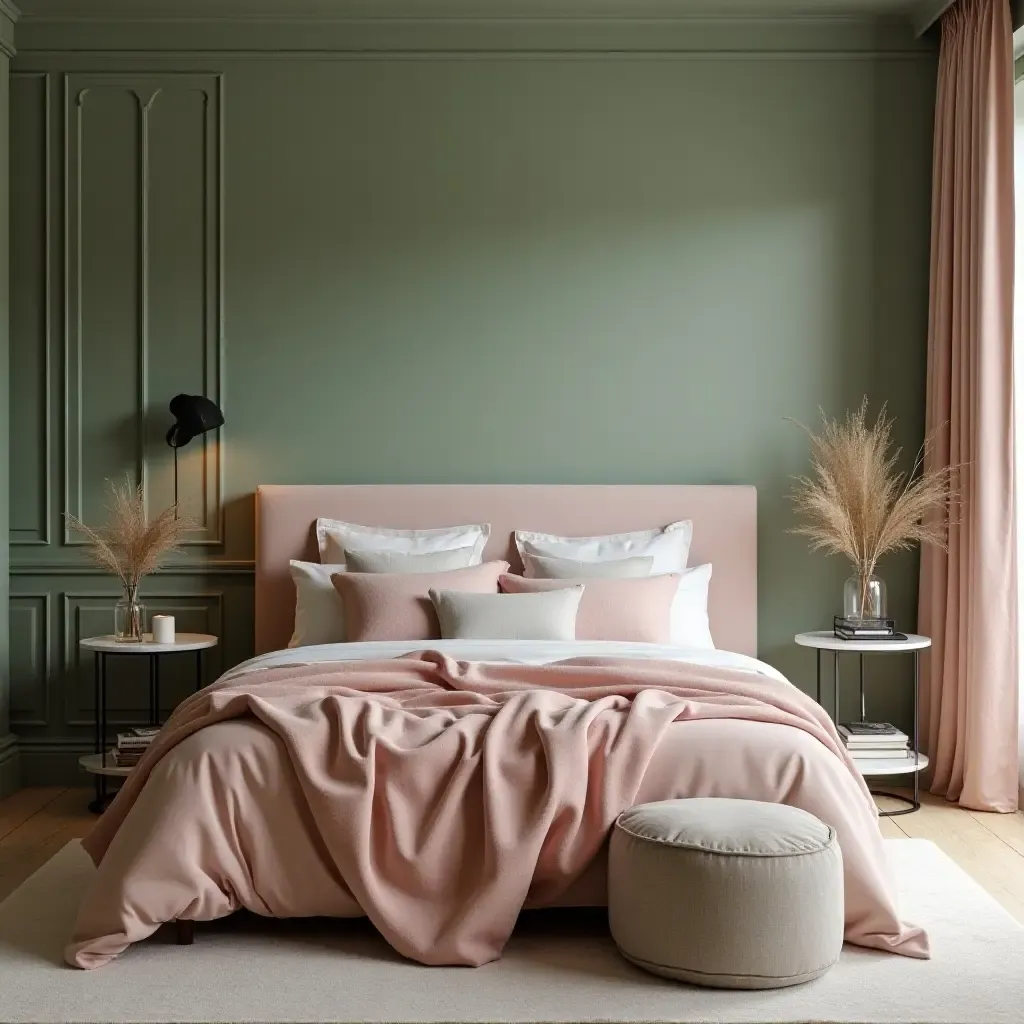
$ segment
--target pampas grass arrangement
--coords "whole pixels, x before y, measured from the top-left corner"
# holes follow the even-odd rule
[[[150,521],[147,516],[142,485],[134,486],[126,476],[123,484],[108,483],[110,497],[106,509],[108,514],[106,522],[96,530],[73,515],[65,514],[68,525],[86,539],[89,558],[97,565],[113,574],[122,585],[129,608],[137,610],[139,587],[143,578],[158,569],[172,552],[179,548],[193,524],[190,519],[178,517],[176,504],[166,508]],[[127,631],[131,640],[142,640],[142,626],[138,612],[133,612]]]
[[[879,559],[888,553],[909,549],[918,543],[931,543],[945,549],[947,545],[945,518],[931,515],[947,507],[953,498],[953,467],[925,471],[922,466],[932,438],[926,438],[909,473],[896,471],[902,449],[893,450],[892,433],[893,422],[883,405],[873,425],[868,424],[868,401],[866,397],[856,411],[847,413],[845,421],[829,420],[822,411],[822,428],[818,434],[798,423],[811,439],[811,475],[797,478],[791,497],[795,513],[804,521],[790,532],[809,538],[811,550],[822,550],[848,558],[860,585],[860,609],[868,608],[868,589]]]

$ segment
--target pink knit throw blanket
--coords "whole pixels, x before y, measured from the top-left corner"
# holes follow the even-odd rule
[[[458,662],[432,651],[392,660],[328,663],[256,671],[219,682],[181,704],[83,845],[98,865],[65,957],[77,967],[97,967],[172,918],[213,919],[243,907],[275,916],[364,912],[396,951],[424,963],[479,965],[499,957],[523,906],[554,903],[601,852],[617,814],[639,800],[696,796],[728,796],[792,804],[811,811],[836,829],[844,858],[847,941],[910,956],[929,956],[924,930],[899,920],[873,801],[824,711],[795,687],[747,672],[666,661],[578,659],[542,666]],[[263,742],[288,775],[247,751]],[[218,774],[216,752],[232,743],[229,765]],[[276,814],[289,823],[254,839]],[[261,815],[244,813],[258,799]]]

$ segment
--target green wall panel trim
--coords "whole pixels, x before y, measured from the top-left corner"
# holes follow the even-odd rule
[[[10,568],[10,575],[23,577],[36,576],[75,576],[110,577],[103,569],[83,561],[55,561],[44,562],[26,562],[12,561]],[[151,575],[158,577],[167,576],[253,575],[256,568],[252,560],[219,560],[194,564],[166,565]]]
[[[0,737],[0,799],[13,793],[24,784],[29,784],[22,779],[20,753],[18,740],[16,736],[12,734]]]
[[[46,547],[50,542],[54,511],[52,499],[53,406],[52,351],[54,248],[52,242],[52,187],[40,188],[39,182],[53,182],[52,75],[46,72],[14,72],[11,76],[11,135],[20,141],[11,158],[11,193],[23,197],[12,209],[12,233],[25,248],[11,265],[11,366],[11,417],[18,426],[20,444],[11,445],[10,547]]]
[[[0,31],[0,100],[0,182],[4,183],[0,190],[0,381],[6,381],[8,386],[0,386],[0,738],[9,734],[9,697],[10,693],[8,604],[9,574],[10,439],[10,273],[10,218],[10,140],[9,121],[10,99],[10,63],[8,53]],[[10,26],[10,20],[4,10],[0,8],[0,30]],[[14,770],[7,768],[8,775]]]
[[[34,726],[39,727],[46,726],[50,717],[50,687],[44,684],[51,678],[53,669],[52,618],[52,595],[48,593],[11,595],[9,605],[9,615],[11,639],[10,662],[11,674],[10,715],[11,728],[17,731]]]
[[[84,481],[117,479],[126,472],[142,484],[150,506],[165,507],[173,501],[172,453],[163,439],[170,419],[166,404],[177,392],[202,392],[222,403],[223,277],[222,76],[187,73],[93,73],[64,75],[64,116],[67,176],[65,196],[66,329],[63,359],[65,388],[64,491],[68,511],[90,523],[101,518],[107,499],[102,488],[86,491]],[[202,436],[178,454],[184,507],[203,529],[191,533],[185,547],[222,544],[223,430],[216,437]],[[126,427],[134,418],[132,449],[92,443],[97,436]],[[63,546],[81,546],[85,541],[64,525]]]

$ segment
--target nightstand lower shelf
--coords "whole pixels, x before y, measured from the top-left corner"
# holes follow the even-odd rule
[[[915,756],[912,752],[910,756],[859,760],[854,756],[854,761],[861,773],[866,778],[894,776],[904,774],[914,774],[914,796],[874,789],[869,790],[874,798],[884,797],[907,805],[899,809],[879,811],[881,817],[889,817],[900,816],[914,812],[920,808],[918,784],[919,773],[929,766],[929,759],[926,754],[919,752]]]
[[[927,768],[929,761],[928,755],[919,752],[915,760],[913,754],[889,758],[869,759],[858,759],[854,754],[853,759],[861,773],[864,777],[889,776],[919,772]]]
[[[96,814],[102,814],[108,804],[113,797],[114,793],[108,793],[106,786],[106,778],[126,778],[131,771],[130,767],[114,765],[114,758],[112,749],[104,753],[97,753],[85,755],[79,758],[79,764],[82,769],[96,777],[97,789],[95,799],[89,803],[88,809]]]
[[[126,777],[132,771],[131,767],[114,765],[113,751],[109,751],[104,754],[93,754],[85,755],[79,758],[79,764],[83,769],[91,774],[112,777]]]

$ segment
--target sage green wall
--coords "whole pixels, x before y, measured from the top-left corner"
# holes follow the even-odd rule
[[[220,443],[183,449],[183,494],[200,512],[205,528],[181,566],[150,581],[150,606],[225,637],[215,668],[243,658],[251,646],[252,489],[261,482],[753,482],[760,492],[760,653],[808,686],[813,662],[791,646],[793,632],[828,624],[845,572],[789,535],[788,479],[806,466],[807,440],[785,417],[814,421],[819,405],[837,414],[869,394],[898,417],[900,440],[916,448],[923,418],[933,57],[929,51],[794,50],[779,43],[758,52],[587,53],[107,55],[22,53],[13,85],[14,307],[12,398],[18,429],[13,446],[13,718],[27,779],[66,777],[89,742],[90,665],[78,665],[76,638],[108,629],[115,588],[86,567],[62,530],[63,508],[99,515],[103,477],[142,470],[153,502],[170,500],[170,453],[163,443],[169,396],[193,388],[221,398],[227,419]],[[898,670],[876,677],[871,694],[880,710],[905,722],[910,700]],[[915,561],[885,567],[900,622],[914,621]],[[140,715],[146,688],[124,674],[113,699],[121,722]]]

